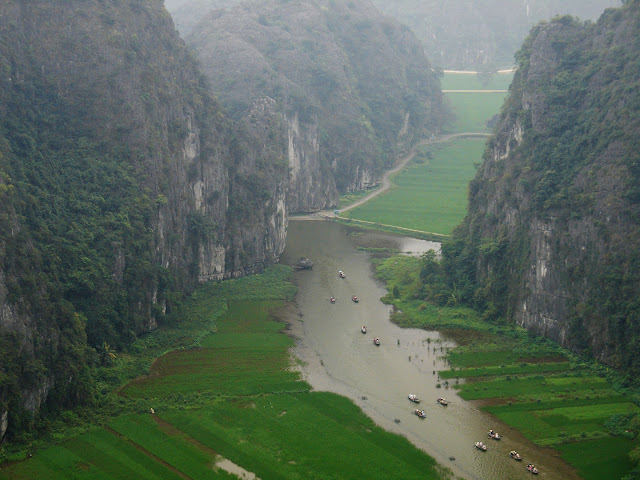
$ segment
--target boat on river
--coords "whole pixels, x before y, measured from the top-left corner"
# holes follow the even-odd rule
[[[379,346],[380,344],[380,340],[378,338],[374,338],[373,343],[374,345]]]
[[[534,464],[530,464],[526,466],[527,470],[528,471],[533,474],[538,474],[538,471]]]
[[[500,438],[501,438],[497,432],[495,432],[491,429],[488,433],[488,437],[491,438],[495,440],[500,440]]]
[[[515,460],[520,461],[522,460],[522,456],[515,451],[511,451],[510,453],[510,457]]]
[[[368,333],[367,332],[366,326],[363,325],[361,328],[361,332],[364,334]]]
[[[476,448],[482,451],[486,451],[487,450],[487,446],[482,442],[478,442],[480,441],[476,442],[474,444]]]
[[[409,394],[408,397],[409,400],[415,403],[420,403],[420,401],[418,397],[414,394]]]
[[[335,297],[331,296],[333,297],[330,297],[330,301],[332,304],[336,302],[336,301]]]
[[[340,270],[338,273],[339,278],[345,278],[346,276],[343,271]]]
[[[426,418],[426,413],[423,411],[425,410],[416,409],[415,411],[414,409],[414,414],[418,416],[418,417],[423,419]]]
[[[354,303],[358,303],[359,301],[358,297],[356,296],[352,296],[352,300]]]
[[[443,406],[446,406],[450,403],[447,400],[441,397],[440,397],[438,398],[437,399],[437,403],[438,403]]]

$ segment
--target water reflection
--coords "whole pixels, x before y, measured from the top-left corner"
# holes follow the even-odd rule
[[[528,462],[541,466],[540,478],[578,478],[572,470],[548,451],[535,447],[518,433],[458,397],[452,387],[439,379],[438,372],[448,368],[443,356],[455,343],[449,336],[417,329],[402,329],[389,322],[391,308],[378,300],[387,293],[384,287],[373,275],[368,252],[358,251],[358,247],[383,248],[421,253],[427,250],[426,242],[373,232],[363,232],[331,222],[298,220],[290,222],[287,247],[281,258],[282,263],[293,264],[302,256],[312,258],[314,269],[295,273],[299,292],[296,299],[298,311],[291,331],[300,338],[295,352],[305,363],[303,375],[315,389],[332,391],[349,397],[382,427],[401,434],[462,477],[484,479],[517,479],[531,477],[524,467]],[[482,452],[474,448],[474,442],[480,440],[487,442],[487,432],[491,427],[504,437],[501,441],[490,441],[488,452]],[[427,414],[423,421],[414,414],[415,405],[406,398],[411,392],[422,399],[420,407]],[[511,460],[508,453],[514,448],[525,457],[522,463]],[[435,402],[438,397],[446,397],[451,403],[445,407]],[[381,346],[375,347],[372,341],[374,337],[380,338]],[[367,334],[361,334],[361,325],[367,325]],[[353,295],[360,297],[358,304],[350,300]],[[347,276],[343,279],[337,275],[341,269]],[[335,304],[329,301],[332,296],[336,298]]]

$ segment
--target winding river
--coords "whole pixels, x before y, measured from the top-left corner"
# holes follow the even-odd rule
[[[535,463],[540,470],[539,479],[578,479],[576,472],[550,450],[538,448],[517,432],[457,396],[454,389],[442,385],[439,389],[437,372],[447,368],[443,356],[447,349],[456,345],[445,333],[415,329],[401,329],[389,321],[391,308],[378,300],[387,292],[384,287],[375,277],[369,253],[358,248],[387,248],[413,254],[420,254],[429,249],[439,249],[440,244],[380,233],[363,231],[328,221],[312,220],[290,220],[287,246],[281,258],[281,263],[293,265],[301,256],[312,258],[314,269],[297,272],[294,279],[299,287],[294,318],[290,321],[293,335],[298,338],[295,354],[304,362],[303,376],[315,389],[335,392],[350,398],[383,428],[403,435],[460,477],[474,479],[522,479],[531,477],[524,467],[528,463]],[[414,406],[406,397],[412,392],[422,399],[420,406],[426,413],[426,420],[413,415]],[[491,427],[504,437],[500,442],[487,439],[487,432]],[[515,449],[525,458],[521,463],[510,459],[508,452]],[[473,445],[478,439],[488,444],[488,452],[478,451]],[[446,397],[451,403],[444,407],[435,402],[437,397]],[[381,345],[377,347],[372,344],[373,337],[380,337]],[[338,277],[338,269],[346,273],[344,280]],[[352,295],[358,295],[359,303],[351,302]],[[365,324],[369,332],[363,334],[359,330]],[[330,296],[336,296],[336,304],[329,303]]]

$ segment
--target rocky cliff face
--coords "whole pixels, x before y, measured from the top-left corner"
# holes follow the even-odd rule
[[[456,234],[471,249],[477,287],[473,297],[492,316],[501,316],[579,351],[588,351],[601,360],[634,373],[639,372],[635,353],[639,330],[638,313],[640,242],[638,235],[640,220],[640,163],[638,137],[640,130],[640,108],[637,78],[640,65],[640,51],[635,40],[640,32],[640,3],[634,0],[621,9],[608,11],[595,25],[584,25],[565,17],[536,27],[518,55],[519,65],[495,137],[491,140],[483,164],[470,186],[470,214]]]
[[[0,4],[0,309],[0,439],[26,428],[44,401],[53,409],[71,405],[90,397],[89,369],[97,355],[124,348],[137,335],[156,327],[170,308],[171,293],[189,291],[197,282],[254,273],[277,261],[286,235],[287,137],[279,137],[286,122],[270,101],[252,103],[241,123],[230,121],[209,93],[209,88],[159,0],[48,2],[15,0]]]
[[[243,118],[255,99],[273,98],[283,119],[282,128],[290,171],[287,206],[293,212],[309,212],[336,205],[339,192],[365,189],[377,184],[384,168],[392,164],[398,154],[408,147],[417,135],[438,130],[446,115],[438,82],[430,68],[419,43],[409,31],[391,20],[381,17],[372,5],[367,1],[295,2],[262,1],[243,4],[226,11],[218,10],[209,15],[193,29],[186,41],[197,50],[204,71],[210,78],[216,95],[236,118]]]

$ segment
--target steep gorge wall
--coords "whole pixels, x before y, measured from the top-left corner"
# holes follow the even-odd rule
[[[640,130],[640,105],[637,79],[640,68],[640,49],[635,41],[640,33],[640,3],[634,0],[621,9],[607,11],[596,25],[584,25],[565,17],[535,28],[518,55],[519,66],[495,136],[490,142],[484,161],[470,187],[469,215],[455,235],[468,246],[464,255],[459,248],[457,260],[473,264],[477,289],[469,295],[491,317],[500,316],[579,351],[591,352],[598,359],[636,375],[640,372],[636,354],[639,335],[640,253],[640,189],[640,163],[638,137]]]
[[[282,120],[270,105],[256,105],[240,124],[228,119],[209,93],[209,86],[176,31],[162,0],[48,2],[15,0],[0,4],[0,351],[0,439],[29,427],[43,402],[53,411],[91,398],[90,368],[109,350],[122,350],[138,335],[156,327],[172,307],[171,297],[190,290],[197,282],[254,273],[277,261],[284,246],[286,230],[286,153],[280,142],[265,148],[280,131]]]
[[[337,205],[338,193],[369,188],[379,183],[382,173],[419,136],[429,132],[437,132],[447,115],[437,77],[431,70],[422,48],[413,34],[392,20],[380,16],[369,1],[286,2],[270,1],[248,2],[226,11],[216,10],[203,18],[187,38],[187,43],[195,48],[217,96],[235,118],[243,118],[254,99],[274,99],[282,119],[290,172],[287,206],[293,212],[310,212]]]

